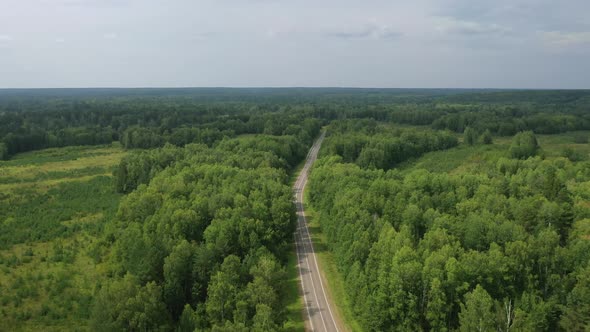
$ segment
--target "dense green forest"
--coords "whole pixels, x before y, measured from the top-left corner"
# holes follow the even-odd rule
[[[382,89],[292,89],[96,89],[0,90],[0,330],[30,330],[297,331],[303,328],[293,275],[293,236],[296,218],[290,181],[323,126],[328,134],[310,178],[307,194],[344,284],[354,318],[365,331],[493,331],[576,331],[590,328],[590,164],[589,160],[590,91],[533,91]]]
[[[456,147],[458,140],[447,139],[446,134],[415,128],[400,128],[384,123],[348,121],[332,123],[323,150],[310,179],[309,199],[317,212],[320,224],[344,280],[354,315],[366,331],[453,331],[580,331],[588,328],[590,313],[589,282],[590,262],[588,234],[590,223],[590,168],[587,143],[576,143],[581,135],[587,137],[588,132],[577,132],[566,136],[570,152],[559,150],[550,137],[544,147],[530,130],[493,144],[483,133],[481,138],[469,129],[464,132],[462,146]],[[433,153],[428,170],[414,165],[410,159],[401,170],[395,167],[400,161],[420,156],[427,151],[450,149]],[[443,171],[450,158],[456,157],[455,151],[467,153],[451,171]],[[390,153],[398,157],[394,163],[390,161]]]

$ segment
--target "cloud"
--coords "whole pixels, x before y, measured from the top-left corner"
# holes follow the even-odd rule
[[[494,86],[527,87],[544,85],[587,87],[590,83],[590,65],[586,58],[590,46],[590,22],[587,17],[590,6],[589,0],[507,0],[485,1],[463,0],[374,1],[334,0],[318,1],[254,0],[180,0],[172,1],[150,0],[0,0],[0,58],[5,67],[20,68],[27,62],[35,66],[35,74],[19,73],[0,75],[0,86],[22,86],[189,85],[290,85],[419,86]],[[55,43],[59,37],[66,40],[64,44]],[[60,76],[60,81],[44,79]],[[61,73],[72,72],[69,78]]]
[[[472,21],[456,20],[457,19],[446,18],[438,25],[437,30],[444,33],[457,35],[472,36],[478,37],[488,35],[506,35],[512,33],[512,28],[493,23],[490,24]]]
[[[587,45],[590,46],[590,31],[576,32],[550,31],[548,32],[541,32],[543,39],[547,45],[554,47],[564,47],[583,46]]]
[[[365,38],[380,39],[396,39],[401,37],[404,35],[400,32],[395,30],[391,27],[387,25],[382,25],[371,23],[356,28],[335,30],[328,32],[327,35],[332,37],[346,39],[361,39]]]
[[[533,34],[537,31],[577,31],[586,30],[589,25],[587,14],[590,3],[586,0],[569,0],[565,1],[543,0],[506,0],[484,1],[462,0],[445,0],[433,11],[435,16],[446,17],[461,21],[468,21],[491,25],[496,24],[500,26],[511,26],[513,31]]]

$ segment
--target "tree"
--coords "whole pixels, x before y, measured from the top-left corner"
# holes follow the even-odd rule
[[[460,331],[471,332],[469,331],[488,332],[495,331],[494,315],[492,311],[493,305],[493,301],[489,294],[478,284],[474,290],[466,294],[464,304],[461,305],[461,311],[459,315],[460,327]]]
[[[447,310],[448,306],[446,296],[443,289],[440,281],[438,278],[434,278],[431,283],[430,288],[427,307],[426,316],[430,329],[434,331],[446,332],[447,330],[446,318]]]
[[[267,332],[271,332],[278,331],[278,327],[274,321],[272,313],[273,313],[272,309],[268,306],[264,304],[260,304],[256,306],[256,313],[253,319],[253,330],[256,331]]]
[[[212,322],[221,323],[232,320],[232,313],[235,307],[236,297],[239,292],[239,281],[240,259],[234,255],[226,257],[220,269],[211,279],[208,289],[208,297],[206,305],[206,310]]]
[[[493,140],[491,132],[490,133],[489,129],[486,129],[483,134],[482,134],[480,138],[482,143],[488,145],[493,143]]]
[[[164,283],[163,287],[164,299],[170,312],[175,320],[183,310],[183,306],[190,300],[191,291],[192,253],[192,247],[185,239],[173,248],[169,256],[165,258],[164,265]]]
[[[464,131],[463,138],[464,136],[464,142],[469,145],[473,145],[476,143],[477,139],[477,135],[476,131],[472,128],[470,127],[466,127]]]
[[[178,323],[177,332],[193,332],[198,327],[198,323],[199,319],[198,314],[192,308],[189,304],[186,304],[179,319]]]
[[[524,131],[526,132],[521,132],[515,135],[512,141],[510,148],[510,153],[513,158],[521,159],[525,159],[529,157],[534,156],[537,154],[539,147],[537,139],[535,135],[532,131]]]
[[[0,160],[4,160],[8,158],[8,148],[6,144],[2,142],[0,142]]]
[[[129,330],[136,331],[157,330],[167,328],[170,320],[161,296],[161,288],[153,282],[149,282],[144,286],[139,286],[139,280],[131,274],[127,274],[123,279],[116,280],[104,286],[97,295],[92,313],[91,321],[92,329],[96,331],[118,331]]]
[[[561,318],[560,323],[561,327],[568,331],[586,331],[590,330],[590,267],[586,267],[578,272],[577,283],[570,293],[567,298],[567,305],[564,313]]]

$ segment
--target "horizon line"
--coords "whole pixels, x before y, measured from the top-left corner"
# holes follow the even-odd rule
[[[334,89],[379,90],[483,90],[512,91],[582,91],[590,90],[590,88],[566,88],[560,87],[550,88],[520,87],[382,87],[374,86],[370,87],[350,86],[131,86],[127,87],[123,86],[99,86],[69,87],[0,87],[0,90],[88,90],[92,89],[101,90],[123,90],[127,89],[131,90],[165,89],[231,89],[239,90],[254,89]]]

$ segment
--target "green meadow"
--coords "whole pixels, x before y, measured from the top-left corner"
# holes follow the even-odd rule
[[[106,252],[98,239],[103,230],[105,222],[115,214],[121,195],[115,192],[112,179],[113,168],[126,153],[117,145],[95,147],[77,147],[55,148],[19,154],[10,160],[0,162],[0,322],[0,330],[38,331],[41,327],[45,330],[84,330],[87,325],[94,288],[97,282],[106,277],[106,270],[101,263]]]

